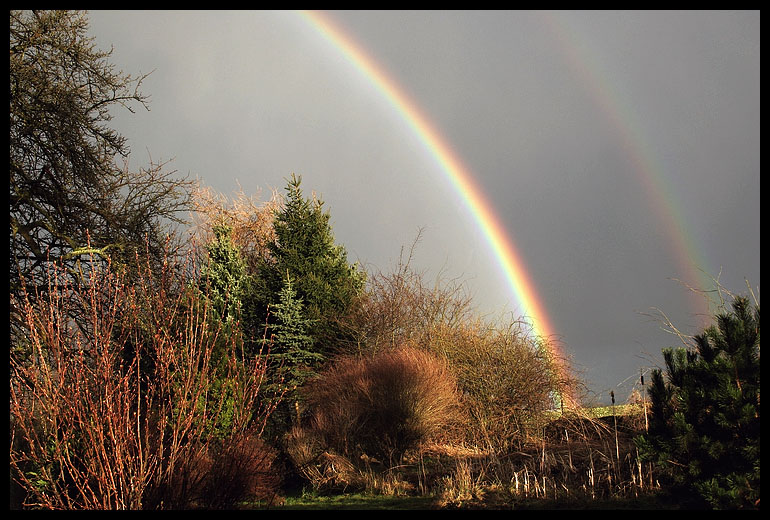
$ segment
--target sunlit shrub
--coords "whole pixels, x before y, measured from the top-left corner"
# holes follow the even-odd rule
[[[16,337],[10,360],[11,474],[24,490],[24,506],[49,509],[130,509],[184,507],[224,507],[244,498],[236,494],[254,491],[270,460],[267,451],[261,448],[257,440],[271,409],[263,409],[260,389],[266,365],[264,357],[242,359],[237,328],[230,328],[225,336],[220,325],[210,319],[209,300],[189,281],[195,270],[169,264],[158,274],[145,265],[140,267],[138,277],[130,284],[119,274],[107,268],[89,273],[81,287],[74,286],[60,269],[51,267],[48,284],[37,298],[17,302],[25,318],[24,336]],[[212,475],[229,484],[228,495],[218,494],[211,505],[201,502],[212,495],[207,489]],[[215,373],[212,367],[212,351],[223,347],[227,354]],[[213,374],[228,381],[228,392],[215,391]],[[217,437],[211,435],[212,424],[217,425]]]
[[[345,320],[352,340],[343,346],[348,352],[371,356],[399,345],[410,344],[443,360],[456,379],[464,409],[466,442],[506,450],[538,428],[544,412],[555,407],[565,389],[569,389],[572,397],[578,396],[581,385],[567,368],[569,360],[556,358],[553,339],[535,337],[530,323],[523,319],[492,319],[480,317],[474,308],[472,299],[461,280],[440,278],[432,282],[411,268],[411,255],[402,258],[393,272],[378,272],[370,274],[365,291],[354,310]]]
[[[451,373],[443,362],[426,352],[405,347],[380,353],[372,357],[345,357],[338,360],[309,384],[307,391],[307,404],[310,415],[307,427],[320,444],[354,460],[364,455],[389,463],[396,462],[410,449],[434,438],[456,419],[458,400],[455,381]]]

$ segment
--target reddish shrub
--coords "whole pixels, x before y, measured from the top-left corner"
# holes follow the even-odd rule
[[[271,455],[257,439],[271,410],[260,407],[265,358],[240,361],[238,330],[224,331],[208,317],[208,299],[190,289],[190,271],[170,266],[157,274],[142,266],[138,279],[130,284],[111,270],[91,272],[83,286],[74,288],[63,271],[52,268],[46,296],[17,303],[25,319],[18,335],[13,337],[10,365],[11,475],[24,490],[24,506],[51,509],[135,509],[159,507],[227,507],[246,497],[243,493],[262,493],[273,486],[269,471]],[[227,362],[217,368],[216,377],[228,382],[228,392],[216,392],[211,354],[216,349],[225,349]],[[211,435],[212,425],[223,425],[216,439]],[[215,493],[211,490],[220,485],[227,486]]]
[[[307,390],[307,402],[310,412],[309,429],[321,444],[353,460],[364,454],[389,462],[400,460],[406,451],[416,447],[440,433],[444,427],[453,421],[457,403],[456,385],[451,373],[443,363],[428,353],[410,347],[380,353],[371,358],[353,357],[341,358],[311,382]]]

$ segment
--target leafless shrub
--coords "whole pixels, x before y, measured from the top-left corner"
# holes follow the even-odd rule
[[[369,272],[366,291],[361,295],[351,314],[344,319],[344,327],[350,332],[351,342],[341,346],[345,352],[370,355],[406,344],[419,345],[429,345],[433,336],[438,329],[452,329],[474,320],[472,300],[464,285],[456,280],[437,279],[434,284],[427,283],[423,274],[414,270],[411,265],[415,246],[419,240],[418,236],[407,256],[403,253],[394,272]]]
[[[215,225],[227,225],[231,230],[231,238],[242,254],[251,272],[255,272],[260,261],[269,256],[267,246],[274,238],[273,221],[274,211],[278,206],[280,199],[276,192],[268,201],[259,201],[259,193],[247,195],[240,189],[232,200],[206,186],[199,186],[192,194],[192,203],[194,210],[192,232],[196,240],[203,244],[210,242],[214,238],[213,229]]]
[[[10,360],[11,474],[26,492],[24,506],[48,509],[136,509],[158,507],[191,507],[208,477],[205,466],[224,472],[223,460],[236,452],[258,456],[260,463],[244,457],[241,462],[262,468],[269,459],[259,448],[249,452],[247,439],[257,439],[272,409],[262,407],[260,389],[266,365],[263,355],[241,363],[237,330],[225,338],[221,328],[208,320],[208,300],[194,293],[171,265],[158,274],[153,273],[147,263],[134,284],[126,284],[120,274],[107,269],[89,274],[84,287],[74,288],[60,268],[51,266],[46,297],[21,301],[27,334],[12,351]],[[212,400],[211,356],[217,341],[227,345],[226,377],[232,391]],[[217,446],[210,435],[211,423],[224,411],[228,416],[222,442]],[[69,311],[73,306],[82,310],[77,321]],[[254,481],[240,488],[255,489]]]
[[[280,482],[273,466],[275,454],[257,435],[240,432],[215,451],[200,490],[200,502],[207,508],[228,509],[238,505],[240,501],[247,497],[269,503],[275,498],[277,489]]]

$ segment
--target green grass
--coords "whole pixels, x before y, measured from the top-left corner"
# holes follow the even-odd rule
[[[639,404],[619,404],[613,406],[611,405],[579,408],[578,413],[581,415],[590,418],[595,418],[608,417],[614,415],[619,416],[643,414],[643,407]],[[548,417],[555,419],[562,415],[562,411],[545,412]]]
[[[288,497],[283,505],[270,507],[273,510],[436,510],[441,508],[433,497],[386,496],[363,493],[344,493],[344,494],[324,496],[312,494],[304,494],[300,496]],[[512,501],[472,501],[459,506],[455,504],[447,508],[455,510],[508,510],[655,510],[680,509],[662,502],[652,494],[635,498],[612,498],[597,500],[584,499],[566,500],[534,499],[516,499]]]
[[[278,506],[274,506],[270,509],[279,510],[425,510],[436,509],[436,503],[432,497],[410,496],[391,496],[375,495],[364,493],[345,493],[343,494],[326,496],[311,494],[304,494],[294,497],[286,497],[285,504]]]

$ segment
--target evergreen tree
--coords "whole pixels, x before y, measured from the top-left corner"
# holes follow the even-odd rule
[[[208,433],[215,439],[225,438],[231,426],[238,400],[238,388],[232,378],[232,374],[245,369],[254,352],[250,351],[246,359],[233,355],[246,343],[242,333],[241,314],[244,299],[251,287],[251,279],[246,270],[246,264],[238,248],[232,241],[232,228],[224,223],[212,225],[214,237],[206,246],[207,257],[201,268],[201,275],[198,281],[199,291],[192,297],[200,300],[194,304],[202,305],[207,299],[210,310],[207,318],[211,321],[211,330],[217,330],[216,341],[212,342],[211,351],[209,380],[211,385],[206,395],[202,397],[199,406],[213,410],[208,415]],[[239,348],[233,349],[233,343]]]
[[[731,312],[717,315],[716,324],[695,337],[695,349],[663,349],[667,379],[660,370],[653,371],[650,391],[651,414],[648,434],[637,439],[642,457],[658,462],[672,491],[688,493],[714,508],[758,508],[760,493],[760,336],[759,305],[752,308],[746,298],[736,298]]]
[[[291,278],[296,295],[303,302],[306,318],[311,322],[306,332],[312,339],[312,351],[323,355],[333,348],[336,340],[341,334],[337,319],[348,312],[356,296],[363,288],[364,278],[357,266],[348,264],[345,247],[335,244],[330,221],[330,215],[323,207],[323,202],[315,198],[306,199],[301,190],[301,178],[293,175],[287,186],[284,204],[276,213],[274,223],[275,238],[268,246],[270,258],[262,263],[258,278],[260,298],[257,302],[257,308],[275,307],[279,300],[287,275]]]
[[[246,265],[237,247],[233,242],[231,235],[232,229],[224,224],[213,225],[214,239],[206,245],[207,261],[202,267],[201,283],[206,285],[205,290],[212,302],[214,309],[223,321],[228,322],[233,321],[240,312],[242,298],[249,288],[250,281],[246,271]]]
[[[279,301],[272,309],[275,320],[273,327],[273,346],[272,353],[273,363],[278,364],[285,384],[289,389],[289,398],[296,398],[295,388],[301,386],[310,373],[316,369],[323,360],[323,356],[312,350],[313,340],[307,333],[313,322],[304,316],[302,300],[298,298],[288,273],[284,285],[280,292]]]

